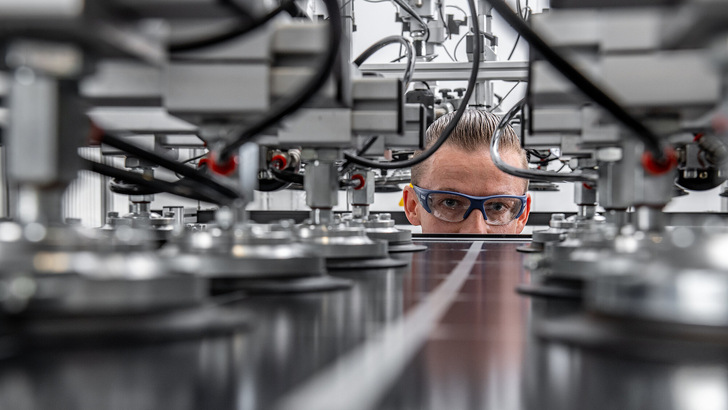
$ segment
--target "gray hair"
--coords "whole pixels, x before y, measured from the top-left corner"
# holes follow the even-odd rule
[[[445,144],[457,147],[467,151],[484,150],[489,152],[492,136],[501,118],[489,112],[475,109],[466,109],[460,120]],[[501,133],[500,148],[501,152],[513,151],[519,154],[520,164],[523,169],[528,168],[528,162],[525,151],[521,146],[519,137],[508,124]],[[425,147],[429,148],[437,141],[447,125],[456,113],[452,112],[441,117],[431,124],[426,133]],[[420,180],[429,165],[429,159],[411,168],[411,182],[416,185]],[[416,151],[415,157],[421,155],[422,151]]]

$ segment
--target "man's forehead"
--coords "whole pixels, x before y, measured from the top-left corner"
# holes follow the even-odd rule
[[[485,150],[468,151],[457,147],[445,145],[438,150],[428,161],[420,180],[420,183],[430,189],[448,190],[479,195],[508,194],[524,194],[526,181],[504,173],[496,168],[490,157],[489,151]],[[515,166],[521,166],[519,153],[509,150],[502,153],[503,160]]]

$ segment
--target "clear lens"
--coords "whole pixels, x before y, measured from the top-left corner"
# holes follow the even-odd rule
[[[484,203],[484,207],[488,224],[495,225],[504,225],[509,223],[517,217],[522,205],[522,201],[517,198],[493,198],[488,200]]]
[[[466,197],[452,194],[436,193],[431,193],[428,197],[428,205],[434,216],[442,220],[452,222],[459,222],[463,220],[466,213],[470,206],[470,200]]]
[[[450,222],[459,222],[464,220],[464,217],[470,207],[471,203],[469,198],[455,194],[437,193],[430,193],[427,200],[429,208],[434,216],[442,220]],[[522,206],[522,201],[517,198],[494,198],[487,200],[484,204],[486,223],[493,225],[504,225],[509,223],[516,218]]]

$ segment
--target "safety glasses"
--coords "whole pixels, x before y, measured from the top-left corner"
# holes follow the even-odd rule
[[[485,218],[485,222],[490,225],[505,225],[516,219],[524,213],[528,195],[517,196],[513,195],[497,195],[481,197],[467,195],[460,193],[448,191],[429,190],[417,186],[413,186],[415,192],[420,203],[426,211],[439,219],[449,222],[460,222],[468,218],[473,210],[480,210]]]

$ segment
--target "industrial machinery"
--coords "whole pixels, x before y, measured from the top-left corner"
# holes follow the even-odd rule
[[[377,408],[444,408],[447,401],[409,394],[459,384],[437,377],[450,367],[418,356],[438,353],[437,341],[464,336],[470,344],[451,353],[494,353],[478,344],[493,341],[492,328],[472,320],[501,300],[529,309],[515,316],[484,317],[490,327],[513,321],[527,330],[496,329],[497,336],[518,334],[523,353],[513,365],[523,399],[499,407],[541,409],[614,408],[704,409],[677,391],[667,399],[649,401],[627,383],[647,383],[653,374],[665,375],[665,384],[697,368],[709,367],[708,382],[728,381],[724,360],[728,351],[728,233],[721,215],[674,215],[663,210],[676,196],[722,188],[721,196],[728,197],[727,8],[723,0],[543,1],[455,0],[198,0],[171,2],[164,0],[42,1],[6,0],[0,4],[2,162],[3,219],[0,223],[0,359],[11,364],[0,372],[0,403],[53,403],[13,387],[37,380],[32,357],[51,356],[49,367],[76,375],[78,385],[94,384],[99,367],[82,359],[88,346],[115,369],[155,367],[145,361],[166,350],[165,369],[183,362],[205,392],[184,408]],[[503,114],[491,141],[491,160],[503,172],[532,181],[532,191],[550,193],[572,182],[576,214],[548,213],[548,228],[535,228],[531,237],[426,237],[397,227],[392,212],[374,212],[380,192],[399,192],[409,181],[409,168],[425,160],[443,144],[468,107]],[[354,53],[355,8],[363,2],[391,3],[387,16],[401,28]],[[250,217],[262,194],[272,203],[292,192],[305,193],[305,217],[292,221],[286,213],[262,223]],[[500,139],[507,124],[517,130],[532,162],[527,170],[511,166],[501,158]],[[68,218],[69,202],[78,204],[81,190],[96,194],[96,227]],[[458,292],[493,280],[489,273],[506,276],[506,288],[493,301]],[[461,383],[471,401],[456,402],[452,408],[499,408],[495,400],[475,400],[482,383]],[[446,113],[455,113],[437,144],[425,147],[426,127]],[[473,359],[456,357],[458,377],[481,377]],[[621,402],[604,401],[603,384],[634,394]],[[400,53],[392,62],[367,61],[389,45]],[[134,387],[149,404],[164,400],[159,389]],[[529,61],[510,61],[520,40],[530,46]],[[498,32],[496,21],[514,29],[513,49],[499,50],[511,31]],[[508,97],[521,84],[527,85],[526,97],[514,104]],[[338,397],[309,395],[308,377],[313,391],[336,391]],[[108,397],[125,397],[122,391],[95,386]],[[155,368],[148,380],[176,379]],[[495,92],[499,81],[514,86],[502,97]],[[104,176],[100,183],[87,183],[88,172]],[[596,385],[580,376],[595,368]],[[80,408],[105,407],[79,398]],[[670,363],[658,371],[649,362]]]

